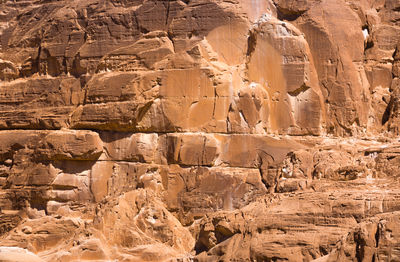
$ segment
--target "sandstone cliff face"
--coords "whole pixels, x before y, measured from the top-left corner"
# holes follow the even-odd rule
[[[13,261],[287,261],[400,261],[399,242],[400,187],[397,177],[400,170],[400,145],[396,138],[399,133],[400,100],[400,4],[395,0],[186,0],[90,0],[84,1],[0,0],[0,260]]]

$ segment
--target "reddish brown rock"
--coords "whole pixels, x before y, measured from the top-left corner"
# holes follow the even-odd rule
[[[113,201],[109,201],[96,216],[95,221],[95,227],[102,231],[109,244],[119,246],[124,249],[126,254],[121,256],[133,261],[148,260],[152,261],[169,259],[185,255],[192,250],[194,244],[194,240],[187,229],[183,227],[177,219],[163,207],[163,203],[159,200],[155,199],[152,191],[136,190],[124,194]]]
[[[79,80],[70,77],[58,78],[57,79],[51,78],[41,77],[28,80],[26,79],[20,79],[10,82],[4,82],[0,83],[1,87],[0,100],[2,116],[0,120],[0,125],[1,129],[59,129],[68,126],[69,116],[76,106],[83,102],[84,93],[81,90]]]
[[[398,140],[400,112],[399,4],[394,0],[379,1],[365,0],[204,0],[194,1],[126,0],[52,1],[32,0],[20,1],[0,0],[0,157],[0,260],[78,261],[395,261],[399,259],[398,249],[399,173],[400,153]]]

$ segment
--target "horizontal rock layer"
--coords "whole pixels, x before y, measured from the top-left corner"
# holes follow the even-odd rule
[[[84,1],[0,0],[0,260],[61,261],[93,260],[108,261],[399,261],[398,219],[400,187],[397,180],[400,160],[399,128],[400,26],[400,6],[397,1],[313,0],[228,0],[172,1],[150,0]]]

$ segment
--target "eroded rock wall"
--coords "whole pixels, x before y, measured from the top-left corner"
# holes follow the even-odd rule
[[[400,151],[396,137],[399,132],[400,5],[395,1],[315,0],[201,0],[197,1],[169,0],[90,0],[86,1],[2,0],[0,8],[0,255],[16,260],[73,261],[88,260],[111,261],[396,261],[399,257],[397,235],[400,187],[397,182]]]

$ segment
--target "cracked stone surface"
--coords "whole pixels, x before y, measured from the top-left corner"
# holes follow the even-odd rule
[[[281,261],[400,261],[400,140],[400,2],[395,0],[106,0],[0,0],[0,261]]]

